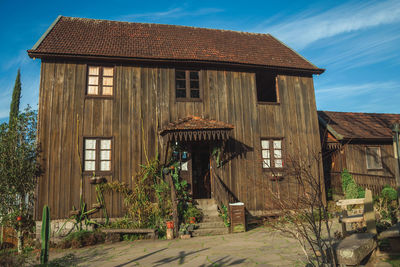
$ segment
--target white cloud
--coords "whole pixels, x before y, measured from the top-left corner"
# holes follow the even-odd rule
[[[400,83],[391,81],[389,82],[374,82],[362,84],[343,85],[339,85],[330,87],[323,87],[320,89],[316,89],[316,95],[319,97],[324,97],[331,98],[329,97],[342,98],[346,98],[350,96],[353,97],[360,95],[367,94],[373,92],[391,90],[396,89],[400,89]]]
[[[17,55],[13,58],[9,60],[5,61],[4,60],[2,66],[1,64],[2,70],[8,70],[15,67],[16,68],[20,68],[24,65],[30,62],[31,60],[27,54],[26,50],[20,50]]]
[[[341,111],[364,112],[374,112],[381,113],[379,112],[400,113],[400,108],[398,104],[398,99],[400,99],[400,82],[396,81],[389,81],[387,82],[373,82],[361,84],[339,85],[323,87],[321,86],[316,91],[316,95],[317,105],[319,110],[334,110]]]
[[[263,30],[269,32],[297,49],[302,49],[312,43],[322,39],[345,33],[348,33],[382,25],[394,23],[400,21],[400,1],[396,0],[390,0],[388,1],[372,1],[350,2],[325,11],[315,10],[310,10],[290,17],[273,25],[270,19],[267,23],[272,25]]]
[[[400,42],[400,27],[393,27],[394,29],[379,31],[374,31],[374,33],[370,33],[353,36],[349,39],[348,38],[344,41],[337,43],[324,42],[326,46],[324,50],[330,52],[321,54],[318,56],[314,57],[313,61],[317,62],[322,65],[325,66],[340,68],[341,71],[385,61],[396,61],[396,59],[400,59],[400,56],[397,52]],[[341,39],[339,38],[330,38],[329,41],[332,39]]]
[[[170,10],[158,12],[140,13],[124,15],[118,18],[120,20],[130,20],[139,18],[160,19],[165,19],[178,18],[190,16],[200,16],[223,12],[223,10],[222,9],[212,8],[203,8],[195,10],[187,10],[183,8],[171,8]]]

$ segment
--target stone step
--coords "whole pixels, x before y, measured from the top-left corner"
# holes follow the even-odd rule
[[[218,210],[218,208],[217,204],[212,204],[214,205],[202,206],[198,206],[200,205],[196,206],[204,212],[205,211],[213,211]]]
[[[202,210],[204,217],[219,217],[219,212],[216,210],[205,210],[207,211]]]
[[[216,210],[217,205],[214,199],[197,199],[196,202],[198,208],[205,210],[215,208]]]
[[[192,236],[200,236],[217,235],[222,235],[230,233],[228,228],[214,228],[212,229],[197,229],[193,231]]]
[[[224,223],[221,221],[210,221],[208,222],[204,222],[198,223],[195,225],[199,228],[197,229],[202,229],[219,228],[224,228],[226,227]]]
[[[221,222],[223,221],[221,217],[217,215],[210,216],[205,214],[202,219],[202,222],[212,222],[217,221]]]

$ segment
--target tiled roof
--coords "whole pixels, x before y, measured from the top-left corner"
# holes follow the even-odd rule
[[[190,116],[182,119],[177,120],[179,121],[169,123],[165,128],[164,126],[163,132],[169,131],[188,130],[219,130],[217,129],[229,130],[234,128],[234,126],[230,124],[216,120],[201,118],[202,117]]]
[[[219,62],[231,64],[240,64],[276,67],[305,70],[315,73],[322,73],[324,69],[319,69],[294,51],[269,34],[259,34],[171,25],[136,23],[66,17],[60,16],[33,48],[27,51],[31,57],[56,56],[76,56],[115,57],[127,59],[167,60],[184,61]]]
[[[318,111],[318,117],[329,126],[334,131],[333,135],[340,135],[344,139],[391,139],[393,135],[391,128],[394,123],[400,123],[400,114],[369,113],[336,112],[324,111]]]

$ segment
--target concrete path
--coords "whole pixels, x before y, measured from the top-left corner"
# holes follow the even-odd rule
[[[221,266],[305,266],[305,257],[296,240],[285,237],[281,235],[277,232],[265,227],[261,227],[244,233],[215,236],[196,237],[186,240],[177,239],[172,241],[166,240],[153,241],[147,240],[134,241],[130,242],[128,241],[111,244],[105,244],[73,250],[63,250],[58,252],[52,251],[49,259],[58,261],[66,266],[95,266],[99,267],[108,266],[182,266],[203,267],[210,266],[214,267]]]

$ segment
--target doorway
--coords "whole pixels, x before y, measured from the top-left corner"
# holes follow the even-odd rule
[[[209,145],[202,142],[193,142],[191,147],[192,159],[192,190],[194,199],[198,199],[211,198],[211,193],[210,170],[210,152]]]

